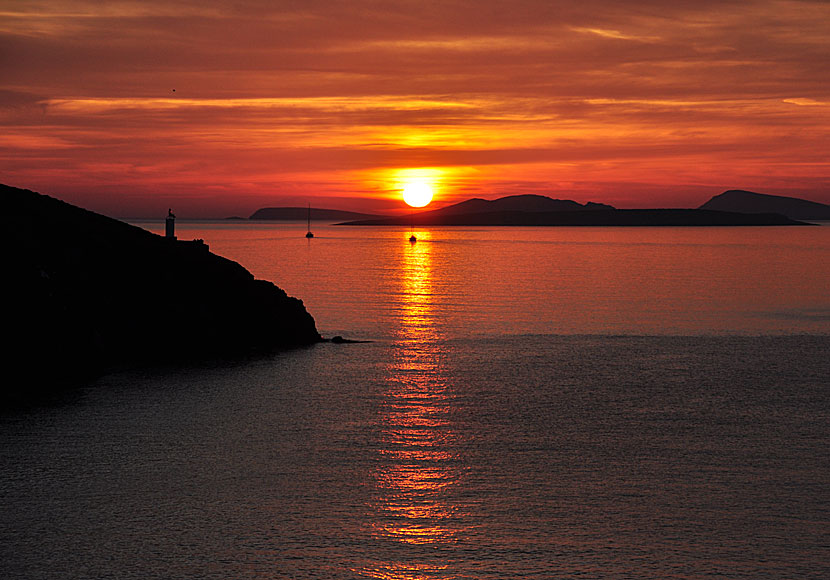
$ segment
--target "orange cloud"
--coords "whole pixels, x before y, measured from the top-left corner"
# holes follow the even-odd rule
[[[15,56],[0,60],[5,89],[0,92],[0,173],[8,183],[64,194],[77,203],[113,213],[133,212],[171,194],[198,201],[205,212],[243,213],[279,199],[314,196],[343,204],[386,207],[398,171],[440,170],[442,200],[533,192],[627,206],[694,205],[730,186],[830,201],[830,173],[823,153],[830,138],[830,95],[825,81],[830,8],[826,3],[790,0],[676,2],[587,0],[571,7],[530,1],[426,4],[413,11],[409,2],[355,3],[340,7],[312,0],[290,9],[273,2],[100,3],[89,0],[43,1],[4,9],[0,21],[0,54]]]

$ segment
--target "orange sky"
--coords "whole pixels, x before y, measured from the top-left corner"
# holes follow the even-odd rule
[[[432,182],[438,206],[475,196],[493,198],[522,192],[629,207],[692,207],[731,187],[830,202],[830,7],[827,1],[755,0],[636,0],[526,1],[406,0],[185,2],[68,0],[0,1],[0,182],[40,191],[119,218],[162,215],[170,205],[183,217],[246,215],[261,206],[303,205],[377,211],[399,209],[400,184],[413,174]]]

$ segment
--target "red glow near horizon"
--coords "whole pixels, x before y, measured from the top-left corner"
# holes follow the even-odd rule
[[[789,0],[756,0],[728,5],[710,0],[668,7],[648,1],[589,0],[567,10],[533,2],[505,5],[490,1],[433,5],[415,15],[403,1],[342,7],[312,5],[290,8],[254,1],[243,12],[228,2],[212,2],[209,9],[158,2],[104,6],[90,0],[69,0],[55,7],[42,3],[6,8],[0,26],[0,38],[15,57],[0,61],[5,87],[0,93],[0,174],[6,184],[38,190],[113,216],[155,215],[172,205],[191,217],[246,215],[263,206],[306,205],[365,211],[402,210],[396,174],[429,170],[441,174],[434,186],[437,204],[526,193],[629,207],[694,207],[726,189],[739,188],[830,202],[830,166],[824,153],[830,137],[830,90],[825,81],[830,5]]]

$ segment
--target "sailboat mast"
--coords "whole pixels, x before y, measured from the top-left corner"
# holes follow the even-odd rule
[[[411,235],[409,239],[410,242],[413,243],[417,241],[417,239],[414,233],[414,216],[415,210],[414,208],[410,208],[410,222],[411,226],[410,231]]]
[[[310,227],[310,202],[308,203],[307,218],[307,232],[305,237],[309,239],[314,237],[314,234],[311,232]]]

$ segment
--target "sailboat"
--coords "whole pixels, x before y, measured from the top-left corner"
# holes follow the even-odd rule
[[[309,239],[314,237],[314,234],[311,232],[310,227],[310,217],[311,215],[310,202],[308,206],[307,223],[307,232],[304,236]]]
[[[409,239],[410,243],[414,243],[417,242],[417,238],[414,233],[414,209],[410,211],[411,225],[411,235]]]

